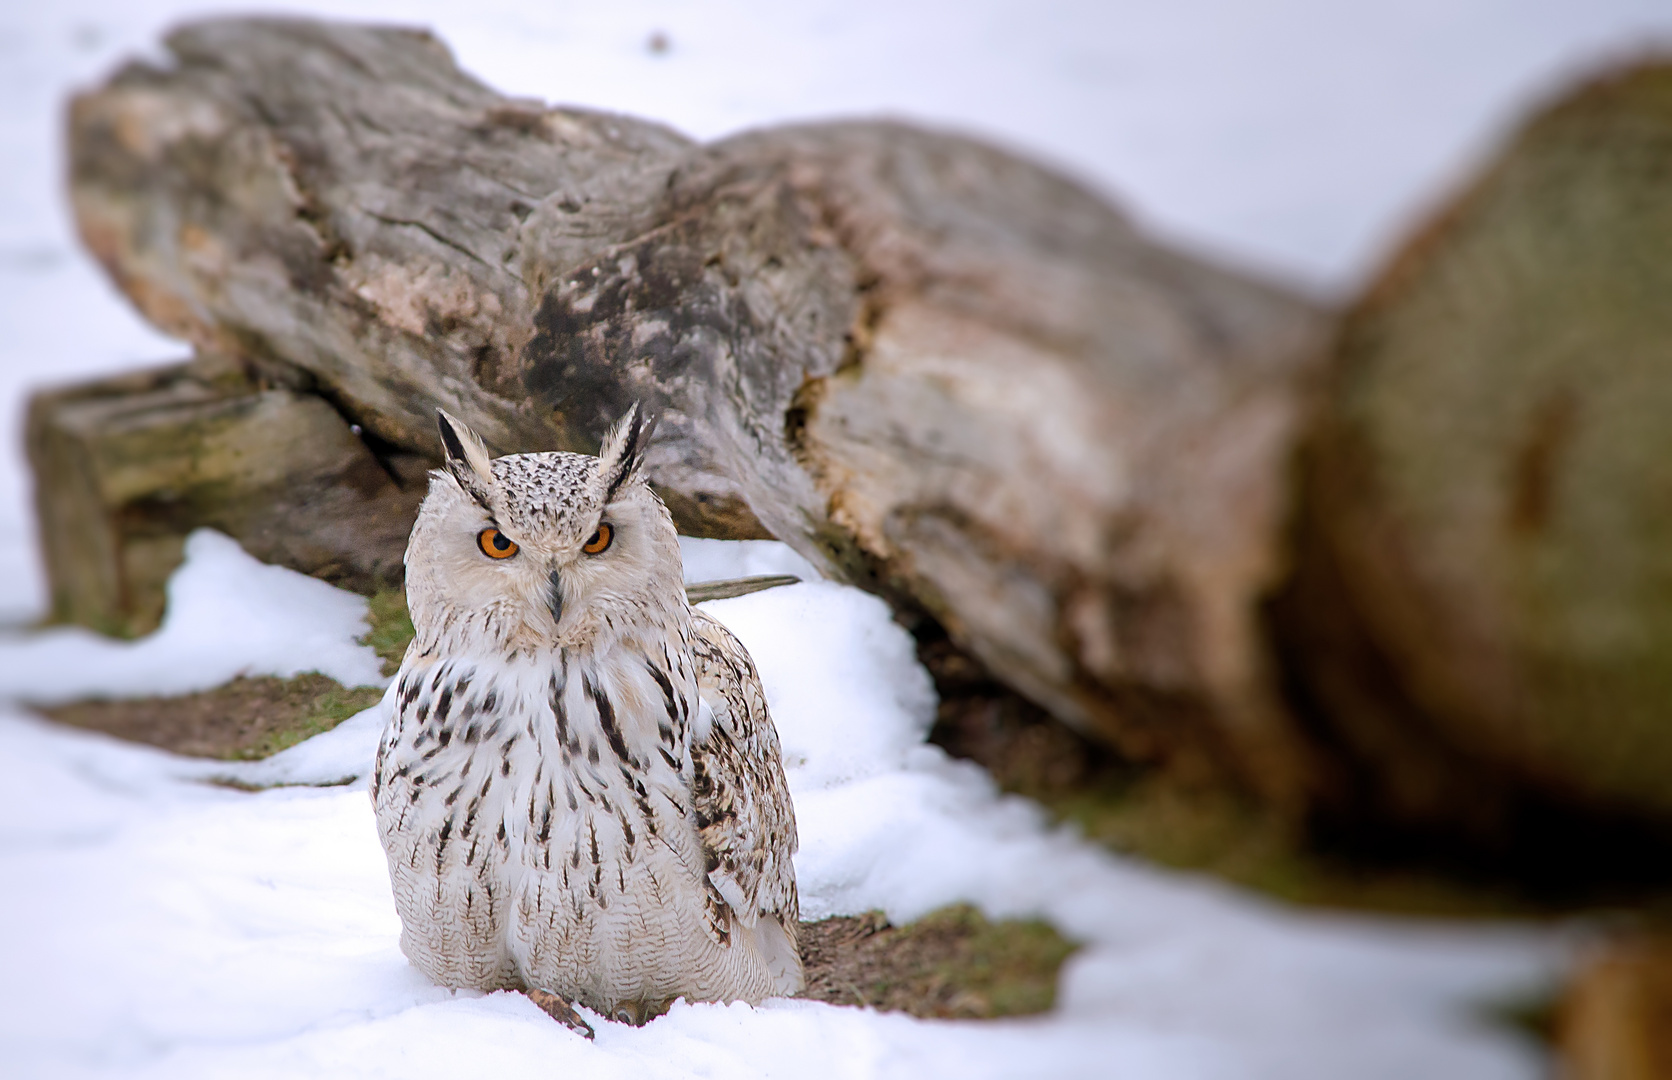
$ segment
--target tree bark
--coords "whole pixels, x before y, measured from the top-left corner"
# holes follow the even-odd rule
[[[1320,317],[1294,294],[1149,242],[1118,212],[1071,180],[970,139],[889,123],[823,124],[755,132],[701,147],[654,123],[503,98],[457,70],[441,45],[423,33],[306,22],[232,19],[195,24],[170,35],[171,67],[134,64],[72,104],[71,193],[84,240],[152,322],[266,381],[320,396],[384,447],[434,456],[436,405],[466,419],[497,452],[594,449],[607,423],[639,399],[663,414],[648,471],[686,532],[781,538],[833,576],[883,593],[904,611],[929,613],[1002,678],[1070,723],[1141,756],[1225,766],[1273,793],[1298,791],[1305,754],[1267,685],[1256,607],[1279,570],[1286,462]]]

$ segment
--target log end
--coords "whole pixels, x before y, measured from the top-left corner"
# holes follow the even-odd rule
[[[235,538],[253,555],[364,593],[400,582],[406,538],[427,485],[428,461],[406,453],[376,452],[323,398],[283,388],[213,378],[210,364],[183,364],[35,395],[29,407],[26,443],[35,474],[41,547],[52,587],[52,617],[128,635],[154,628],[162,616],[166,580],[181,560],[185,536],[198,527],[215,528]]]

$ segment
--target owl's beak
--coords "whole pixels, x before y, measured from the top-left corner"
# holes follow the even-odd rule
[[[563,600],[562,585],[559,571],[554,567],[549,574],[548,605],[554,621],[554,625],[560,624],[563,610]]]

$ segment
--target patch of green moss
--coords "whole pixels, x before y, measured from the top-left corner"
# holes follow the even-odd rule
[[[347,688],[321,676],[302,676],[286,682],[279,695],[284,699],[300,699],[289,715],[251,742],[240,747],[228,756],[235,760],[257,760],[266,758],[334,728],[345,720],[376,704],[383,694],[382,689],[371,687]],[[316,678],[331,684],[327,687],[317,687]]]
[[[962,937],[964,947],[935,973],[949,983],[962,983],[962,994],[986,1001],[985,1013],[994,1016],[1021,1015],[1045,1012],[1054,1005],[1058,972],[1075,947],[1046,922],[1035,920],[990,922],[969,905],[959,905],[933,913],[906,929],[907,933],[932,933],[942,928]]]
[[[398,668],[407,648],[415,635],[403,588],[383,588],[368,599],[368,618],[371,630],[361,639],[361,643],[371,646],[383,660],[383,674],[392,676]]]
[[[328,730],[378,701],[383,691],[373,687],[346,688],[324,675],[309,673],[285,680],[271,677],[239,678],[211,690],[175,697],[74,702],[41,710],[59,722],[164,748],[182,754],[226,760],[254,760],[264,758]]]
[[[805,997],[837,1004],[867,1006],[925,1017],[976,1019],[1043,1013],[1053,1007],[1059,968],[1076,947],[1047,924],[1036,920],[990,921],[970,905],[957,905],[937,910],[912,923],[895,927],[878,911],[855,917],[839,917],[801,925],[801,948],[806,975]]]

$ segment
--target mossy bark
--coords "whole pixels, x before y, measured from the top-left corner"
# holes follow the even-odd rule
[[[412,454],[374,452],[324,398],[248,379],[222,365],[200,361],[36,395],[28,415],[27,443],[35,478],[40,535],[57,617],[126,635],[154,628],[162,613],[166,579],[180,562],[187,533],[205,525],[235,536],[254,556],[364,592],[399,582],[406,538],[426,486],[427,460]]]

